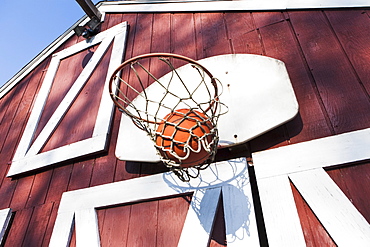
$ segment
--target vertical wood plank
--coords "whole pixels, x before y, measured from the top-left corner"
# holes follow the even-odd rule
[[[48,65],[49,61],[48,59],[38,66],[26,80],[21,82],[17,87],[11,91],[15,93],[12,97],[12,101],[10,106],[12,110],[11,114],[7,114],[6,118],[3,119],[0,129],[2,134],[0,138],[4,138],[1,143],[5,143],[0,153],[0,158],[1,162],[5,162],[0,167],[0,181],[1,186],[0,193],[0,208],[8,207],[11,200],[12,199],[10,195],[12,195],[18,181],[5,178],[7,172],[16,148],[19,140],[19,136],[23,129],[28,118],[34,97],[37,90],[44,75],[43,69]]]
[[[56,168],[54,168],[50,183],[48,192],[47,193],[46,202],[59,202],[61,198],[63,192],[67,191],[68,186],[73,166],[74,165],[66,165]]]
[[[360,164],[327,171],[328,174],[335,182],[341,189],[345,195],[349,198],[354,205],[365,218],[370,223],[370,207],[369,209],[370,202],[370,198],[364,195],[370,195],[370,166],[368,162],[364,164]],[[340,170],[339,174],[336,170]]]
[[[266,55],[282,60],[285,64],[293,86],[300,108],[299,115],[290,122],[285,125],[285,132],[290,143],[295,143],[327,136],[332,134],[330,122],[327,119],[328,117],[322,105],[321,99],[318,94],[314,81],[309,71],[306,60],[296,39],[296,34],[292,31],[289,20],[260,28],[260,31]]]
[[[29,209],[25,209],[15,212],[14,218],[7,237],[5,241],[4,247],[7,247],[22,246],[23,241],[25,237],[33,211],[33,208],[27,208]]]
[[[184,55],[191,58],[196,59],[197,56],[195,46],[196,46],[194,20],[192,13],[176,13],[172,14],[171,33],[171,51],[176,54]]]
[[[226,12],[224,16],[225,16],[225,20],[227,27],[227,31],[232,47],[232,53],[245,53],[262,55],[263,53],[262,45],[257,32],[253,23],[253,19],[251,13],[241,13],[237,12],[237,13]]]
[[[44,238],[48,223],[52,209],[53,205],[53,203],[47,203],[42,205],[34,207],[34,210],[31,218],[29,224],[29,226],[25,235],[24,241],[22,246],[29,247],[33,247],[31,246],[37,247],[42,245],[42,242]]]
[[[137,14],[137,19],[135,31],[135,40],[133,48],[132,57],[135,56],[147,53],[150,53],[151,44],[152,40],[152,32],[153,14],[141,13]]]
[[[368,77],[368,72],[370,69],[369,63],[370,59],[369,48],[370,50],[370,27],[369,29],[370,21],[364,10],[356,9],[351,10],[347,9],[348,10],[340,10],[326,11],[324,12],[329,20],[332,27],[339,40],[355,71],[361,82],[369,95],[370,89],[370,80]]]
[[[53,170],[49,170],[37,174],[35,175],[31,190],[28,198],[26,207],[30,207],[38,205],[45,203],[45,200],[48,192],[52,174],[53,174]],[[50,188],[51,190],[54,188]]]
[[[127,242],[128,233],[130,216],[131,206],[122,206],[100,210],[98,211],[104,211],[105,215],[103,225],[99,217],[99,224],[102,224],[101,229],[100,235],[101,239],[101,247],[118,246],[127,246],[126,242]]]
[[[53,206],[49,217],[45,233],[42,243],[43,244],[39,246],[45,247],[49,246],[49,244],[51,236],[56,218],[58,209],[59,207],[59,203],[53,202]]]
[[[157,242],[157,246],[177,246],[180,236],[181,231],[183,227],[187,212],[189,208],[189,202],[185,196],[183,197],[179,197],[161,200],[159,201],[158,208],[158,223]]]
[[[203,52],[199,55],[199,59],[217,55],[226,54],[231,53],[231,48],[230,43],[227,37],[226,27],[223,16],[223,13],[200,13],[201,29],[201,38],[203,46]]]
[[[131,206],[131,212],[129,224],[127,243],[127,246],[156,246],[157,233],[158,207],[158,201],[150,201],[152,202],[147,202],[136,204]]]
[[[156,13],[153,17],[153,24],[152,43],[151,52],[155,53],[156,52],[172,52],[171,47],[171,31],[170,27],[171,21],[171,15],[173,14],[167,13]]]
[[[28,176],[18,180],[17,183],[15,190],[11,200],[10,207],[16,211],[23,209],[26,205],[34,180],[34,175],[32,176]]]
[[[127,21],[129,26],[129,32],[127,36],[127,46],[125,54],[125,61],[133,56],[133,51],[135,43],[136,37],[135,37],[137,26],[136,24],[138,20],[138,17],[136,13],[125,13],[124,15],[123,13],[122,21]]]
[[[90,183],[91,179],[91,176],[94,164],[94,160],[88,160],[86,161],[78,162],[73,165],[73,168],[68,186],[68,190],[70,191],[88,187]]]

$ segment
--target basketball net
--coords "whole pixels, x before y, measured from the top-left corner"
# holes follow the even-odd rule
[[[219,101],[221,83],[204,67],[192,59],[180,55],[165,53],[153,53],[139,56],[129,59],[119,66],[111,76],[109,88],[111,97],[116,106],[124,113],[131,118],[135,125],[142,130],[147,132],[164,164],[183,181],[188,181],[192,178],[199,176],[199,171],[206,168],[214,160],[219,140],[218,136],[217,123],[219,116],[227,112],[227,107]],[[185,64],[188,68],[184,69]]]

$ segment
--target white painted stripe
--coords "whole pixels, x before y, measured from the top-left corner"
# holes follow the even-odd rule
[[[107,122],[111,123],[113,116],[114,106],[113,102],[110,97],[109,92],[109,85],[110,77],[116,68],[122,63],[123,59],[123,55],[125,51],[126,45],[126,40],[128,28],[127,27],[127,22],[123,22],[119,27],[121,31],[116,34],[114,38],[113,49],[112,47],[111,57],[108,68],[107,73],[106,80],[104,85],[104,89],[102,93],[102,97],[97,116],[96,124],[93,133],[93,137],[104,134],[109,132],[111,126]]]
[[[349,163],[370,159],[370,153],[368,148],[370,145],[370,128],[366,129],[360,130],[338,135],[313,140],[264,151],[255,153],[253,153],[253,161],[255,165],[255,169],[257,178],[263,178],[303,171],[317,168],[334,166]]]
[[[97,35],[93,38],[87,41],[82,41],[53,55],[52,60],[42,86],[35,103],[15,155],[7,176],[11,176],[28,171],[33,170],[63,161],[78,157],[103,151],[106,149],[114,107],[113,103],[108,94],[108,84],[110,76],[110,72],[118,66],[122,61],[125,48],[127,29],[127,23],[123,22]],[[47,141],[75,99],[93,71],[114,39],[113,50],[110,58],[107,77],[106,78],[102,97],[100,103],[92,137],[87,139],[57,148],[46,152],[38,153]],[[30,148],[33,137],[44,108],[47,98],[61,59],[100,43],[101,43],[89,62],[58,107]]]
[[[7,230],[10,226],[9,225],[12,214],[12,210],[9,208],[5,209],[0,210],[0,244],[2,247],[4,243],[3,240],[4,240],[3,238]]]
[[[101,207],[106,207],[123,204],[154,199],[174,195],[180,195],[186,193],[193,192],[192,200],[184,226],[180,241],[180,245],[188,246],[195,243],[199,246],[207,246],[210,234],[212,230],[213,222],[221,190],[223,186],[227,186],[224,192],[226,198],[231,198],[236,196],[248,197],[248,200],[237,199],[236,204],[230,205],[227,201],[223,210],[229,219],[231,214],[230,210],[237,210],[238,206],[244,209],[249,209],[249,214],[245,212],[244,216],[248,215],[245,219],[247,225],[244,230],[248,228],[250,236],[246,237],[245,242],[239,241],[239,243],[244,243],[251,240],[258,243],[258,236],[255,216],[254,212],[253,201],[246,192],[251,190],[248,178],[245,159],[235,159],[214,164],[205,170],[201,172],[201,176],[186,183],[181,181],[172,173],[167,173],[132,179],[63,193],[58,212],[57,218],[52,235],[50,246],[67,246],[70,238],[69,234],[73,229],[73,216],[76,211],[76,234],[82,234],[82,236],[90,236],[95,239],[92,245],[97,243],[95,229],[97,223],[92,223],[90,228],[84,231],[79,225],[85,225],[93,219],[93,209]],[[235,235],[241,232],[232,223],[228,223],[227,226],[230,233]],[[83,213],[86,209],[88,213],[88,217],[77,216],[77,214]],[[247,205],[240,205],[245,202]],[[229,204],[231,208],[226,207]],[[234,246],[232,242],[230,246]]]
[[[49,247],[69,247],[70,245],[70,241],[72,236],[74,224],[74,219],[75,211],[61,212],[58,209],[58,215],[54,224],[53,233],[50,240],[49,245]]]
[[[192,200],[187,214],[178,245],[178,247],[187,247],[195,243],[199,246],[207,246],[209,241],[212,230],[214,220],[221,191],[221,187],[218,187],[210,189],[196,191],[192,198]]]
[[[13,161],[7,175],[8,177],[12,176],[29,171],[35,170],[49,165],[79,157],[84,156],[89,154],[93,154],[98,152],[104,150],[107,137],[107,135],[101,135],[91,138],[90,138],[67,145],[45,152],[32,156],[26,158]]]
[[[100,239],[97,214],[94,208],[89,208],[91,209],[80,210],[75,212],[76,246],[79,247],[87,246],[90,247],[100,247]]]
[[[370,245],[370,226],[369,224],[335,183],[322,168],[290,174],[289,177],[317,217],[334,241],[339,246],[348,246],[365,247]]]
[[[266,230],[269,246],[272,247],[290,246],[295,247],[306,246],[306,245],[299,218],[296,206],[290,185],[290,182],[287,175],[281,175],[257,180],[263,214]]]
[[[68,92],[51,117],[30,148],[25,156],[29,157],[37,154],[45,144],[60,122],[79,94],[83,87],[105,53],[113,39],[113,37],[110,39],[105,39],[99,46],[94,54]]]

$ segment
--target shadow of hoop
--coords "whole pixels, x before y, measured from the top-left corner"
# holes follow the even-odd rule
[[[197,216],[204,230],[210,235],[212,231],[213,224],[215,219],[216,209],[222,194],[222,200],[224,211],[225,228],[228,243],[243,239],[250,234],[251,200],[252,202],[248,170],[248,166],[245,158],[239,158],[212,164],[205,170],[200,173],[200,176],[188,182],[182,182],[172,173],[163,173],[163,180],[173,189],[179,193],[186,193],[193,192],[190,208]],[[208,216],[211,210],[215,211],[211,221]]]

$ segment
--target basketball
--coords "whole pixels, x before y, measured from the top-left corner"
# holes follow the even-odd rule
[[[159,148],[161,155],[180,164],[184,168],[192,167],[203,163],[209,158],[210,154],[203,145],[207,146],[212,141],[213,137],[211,133],[213,126],[206,115],[200,112],[190,109],[180,109],[168,114],[158,126],[156,132],[156,144]]]

